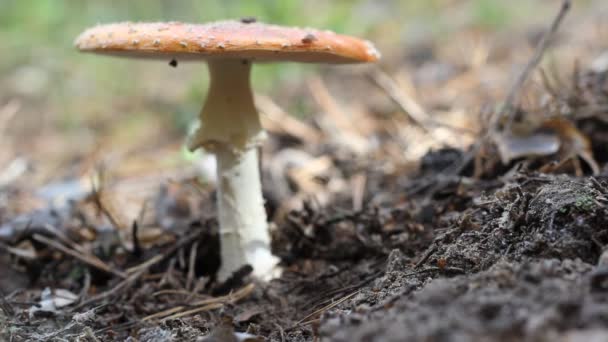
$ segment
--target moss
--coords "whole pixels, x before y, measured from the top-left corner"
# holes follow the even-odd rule
[[[577,210],[586,212],[594,210],[596,206],[594,199],[591,196],[585,195],[576,199],[574,205]]]

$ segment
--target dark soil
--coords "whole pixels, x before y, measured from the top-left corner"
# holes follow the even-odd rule
[[[425,200],[421,194],[391,206],[369,206],[358,212],[307,206],[304,210],[290,213],[274,232],[275,253],[283,258],[285,269],[283,276],[266,284],[256,282],[254,290],[244,299],[215,310],[175,319],[142,321],[145,316],[186,303],[192,295],[176,294],[155,295],[159,290],[184,288],[188,277],[187,260],[196,242],[197,248],[195,275],[200,276],[199,291],[210,293],[225,292],[226,288],[211,285],[205,271],[214,265],[215,222],[211,220],[188,226],[189,233],[171,243],[134,252],[114,250],[114,265],[132,265],[158,254],[166,256],[143,275],[130,282],[89,267],[73,258],[54,253],[38,242],[33,242],[35,249],[47,257],[41,260],[7,259],[2,284],[5,294],[11,293],[4,304],[10,324],[3,337],[14,341],[82,339],[122,340],[131,335],[142,341],[188,341],[221,329],[220,317],[232,317],[228,332],[243,331],[275,341],[312,341],[316,335],[330,341],[391,341],[418,340],[451,341],[524,339],[554,341],[557,337],[592,338],[608,325],[608,258],[601,256],[608,239],[606,228],[608,213],[608,177],[577,177],[518,172],[493,182],[481,181],[455,184],[434,195],[429,205],[416,207]],[[43,225],[65,226],[83,214],[56,211],[29,215],[27,220],[13,220],[10,226],[18,231],[11,243],[32,239],[33,233],[50,236]],[[67,289],[74,293],[110,291],[107,296],[85,295],[66,308],[32,310],[43,300],[37,289],[46,287]],[[400,199],[408,189],[395,189],[389,198]],[[117,248],[115,235],[106,238],[106,248]],[[236,289],[250,281],[244,278],[231,285]],[[97,255],[103,260],[105,251],[97,250]],[[22,278],[26,269],[30,280]]]

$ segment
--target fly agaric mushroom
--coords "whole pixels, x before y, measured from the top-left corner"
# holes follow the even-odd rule
[[[200,127],[190,140],[188,148],[194,150],[202,147],[217,157],[218,202],[221,248],[221,264],[218,279],[225,279],[244,264],[251,264],[254,269],[254,275],[267,277],[276,262],[269,249],[269,236],[262,195],[257,150],[265,136],[254,102],[250,82],[251,62],[278,62],[283,61],[338,64],[372,62],[379,60],[379,53],[370,42],[328,31],[285,27],[260,23],[248,19],[239,21],[227,21],[204,24],[188,24],[176,22],[160,23],[121,23],[102,25],[88,29],[76,39],[75,44],[80,51],[127,57],[160,59],[172,62],[175,67],[176,61],[203,60],[207,62],[210,75],[210,87],[200,115]]]

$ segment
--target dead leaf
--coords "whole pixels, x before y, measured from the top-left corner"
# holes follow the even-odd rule
[[[56,289],[52,290],[48,287],[41,292],[41,298],[37,305],[32,306],[29,310],[29,313],[32,318],[37,312],[57,312],[61,308],[65,307],[74,303],[78,299],[78,295],[64,289]]]
[[[585,161],[591,169],[594,175],[599,174],[600,170],[599,166],[594,158],[591,143],[588,137],[584,134],[570,121],[560,117],[555,117],[544,120],[535,128],[524,130],[502,132],[494,136],[493,139],[497,147],[502,163],[507,164],[515,159],[525,157],[539,157],[557,154],[561,163],[577,157]]]
[[[519,136],[509,132],[499,134],[494,137],[494,141],[497,147],[502,163],[507,164],[513,160],[519,158],[524,157],[547,156],[558,152],[561,145],[560,139],[556,134],[550,133],[534,133],[529,136]]]

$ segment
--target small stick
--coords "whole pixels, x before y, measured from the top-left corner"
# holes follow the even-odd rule
[[[44,224],[43,228],[52,234],[59,240],[63,243],[68,247],[73,249],[81,253],[86,254],[87,254],[87,251],[80,245],[76,243],[67,236],[66,234],[55,227],[49,224]]]
[[[12,120],[19,111],[21,107],[21,102],[15,99],[11,100],[4,106],[0,110],[0,135],[4,136],[9,122]]]
[[[197,252],[199,245],[199,240],[196,240],[191,246],[190,251],[187,276],[186,287],[187,290],[190,291],[192,290],[195,274],[196,260],[197,256]]]
[[[285,336],[285,332],[282,326],[277,323],[274,323],[275,327],[277,327],[280,333],[281,338],[281,342],[285,342],[286,341]]]
[[[95,182],[92,182],[92,193],[94,202],[101,213],[106,216],[106,217],[115,228],[121,230],[125,229],[129,225],[124,224],[125,221],[120,218],[116,216],[115,208],[112,207],[112,203],[108,203],[108,199],[104,189],[105,169],[101,167],[99,171],[100,184],[96,186]]]
[[[95,333],[90,326],[85,326],[84,331],[84,335],[90,339],[94,342],[101,342],[95,335]]]
[[[31,251],[15,247],[12,247],[0,241],[0,250],[4,250],[9,253],[22,258],[30,260],[34,260],[38,257],[37,256],[35,251]]]
[[[126,270],[126,273],[131,274],[144,270],[146,270],[152,266],[153,265],[161,261],[164,257],[165,256],[159,254],[148,260],[136,266],[131,267]]]
[[[78,259],[83,262],[89,265],[101,270],[115,275],[121,278],[127,278],[127,275],[123,272],[115,269],[111,267],[98,258],[91,255],[87,255],[74,250],[67,247],[61,244],[42,235],[38,234],[34,234],[33,239],[46,245]]]
[[[249,295],[253,292],[255,286],[253,283],[246,286],[231,294],[223,296],[200,300],[195,302],[190,305],[182,305],[161,311],[143,318],[142,321],[147,321],[163,317],[163,320],[172,319],[204,311],[220,308],[227,303],[235,303]],[[195,308],[187,311],[179,312],[193,305]]]
[[[191,292],[193,291],[182,290],[166,289],[164,290],[160,290],[156,292],[153,293],[152,296],[155,297],[163,295],[180,295],[188,297],[197,297],[201,299],[209,299],[209,296],[196,293]]]
[[[337,128],[345,132],[349,132],[359,136],[359,131],[351,118],[342,109],[330,92],[322,78],[318,77],[310,79],[308,86],[314,99],[328,116]]]
[[[214,304],[210,304],[193,309],[186,311],[182,312],[163,318],[163,321],[168,320],[175,319],[205,311],[207,311],[217,309],[222,307],[225,305],[222,303],[212,303]]]
[[[390,97],[394,101],[400,106],[409,118],[427,133],[432,132],[432,127],[429,126],[430,116],[424,110],[412,97],[407,95],[404,91],[402,91],[395,81],[384,72],[378,69],[376,71],[370,74],[371,78],[376,84],[379,87],[385,91]]]
[[[322,133],[312,126],[295,118],[287,113],[267,96],[261,95],[255,95],[255,101],[256,105],[262,114],[261,118],[264,127],[268,127],[268,131],[277,131],[289,134],[307,143],[314,144],[318,143],[323,137]]]
[[[14,311],[12,306],[6,299],[3,291],[0,288],[0,307],[8,316],[12,316],[14,315]]]
[[[563,0],[560,10],[554,19],[549,29],[542,37],[536,48],[536,50],[534,54],[518,77],[508,93],[503,106],[501,110],[495,115],[491,121],[491,126],[494,130],[503,116],[508,115],[508,119],[506,127],[507,131],[511,126],[514,119],[514,104],[520,95],[520,91],[532,71],[537,67],[541,60],[553,37],[556,33],[565,16],[571,7],[571,0]]]
[[[509,128],[514,118],[512,107],[523,84],[527,79],[530,72],[537,66],[546,50],[551,39],[558,29],[560,25],[571,6],[571,0],[563,0],[562,5],[549,30],[543,36],[537,48],[535,53],[519,76],[517,80],[511,88],[506,98],[502,110],[497,112],[491,117],[488,131],[479,139],[463,157],[459,162],[453,163],[450,167],[446,168],[446,174],[455,175],[460,174],[479,152],[483,144],[488,141],[489,137],[496,132],[501,118],[508,113],[509,117],[507,129]],[[428,191],[425,202],[428,202],[434,193],[443,188],[446,180],[441,180]]]
[[[353,175],[351,179],[352,193],[352,199],[353,211],[357,212],[362,210],[365,194],[366,187],[367,177],[364,173],[358,173]]]
[[[79,295],[79,300],[84,300],[89,292],[91,285],[91,277],[90,270],[86,269],[84,269],[84,276],[83,285]]]
[[[143,270],[138,273],[133,274],[119,283],[111,289],[94,296],[87,300],[75,306],[72,310],[73,311],[77,310],[85,306],[98,301],[105,299],[122,292],[129,288],[133,285],[135,281],[145,273],[145,270]]]
[[[143,251],[141,247],[138,235],[139,227],[138,221],[134,220],[132,224],[131,229],[133,248],[132,252],[134,256],[139,257],[142,255]]]
[[[402,88],[385,72],[378,68],[373,72],[368,75],[376,85],[387,93],[390,98],[403,110],[410,119],[428,134],[432,133],[433,128],[438,127],[443,127],[459,133],[472,135],[476,133],[468,128],[454,126],[446,123],[440,122],[432,118],[415,99],[402,90]]]
[[[438,246],[433,245],[432,246],[428,248],[420,259],[415,265],[414,268],[419,268],[422,264],[426,262],[431,255],[436,251],[437,247]]]
[[[347,295],[333,303],[326,306],[311,313],[298,321],[294,326],[296,326],[305,325],[311,323],[308,320],[313,317],[315,317],[328,310],[336,306],[353,297],[361,291],[359,290],[358,290],[348,295]]]

